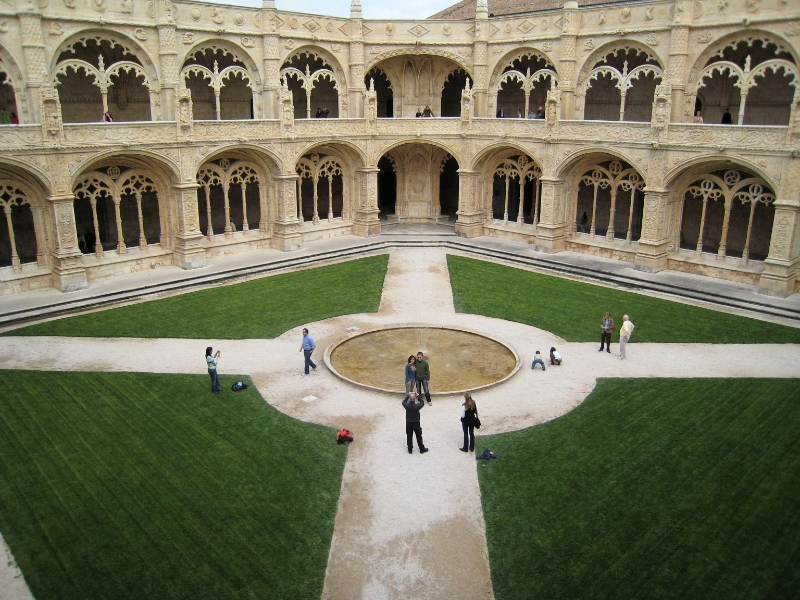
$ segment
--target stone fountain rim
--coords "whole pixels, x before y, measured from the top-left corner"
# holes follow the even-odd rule
[[[489,388],[504,383],[518,372],[522,365],[521,358],[514,348],[507,343],[485,333],[459,326],[437,325],[414,323],[410,324],[392,324],[351,332],[336,339],[327,346],[322,359],[330,372],[343,381],[362,388],[392,395],[403,394],[404,390],[392,390],[370,385],[350,379],[337,371],[333,366],[330,359],[332,352],[340,345],[354,338],[381,331],[400,329],[437,329],[463,332],[485,338],[501,345],[512,353],[516,361],[515,367],[502,379],[480,386],[457,390],[442,392],[435,392],[431,391],[431,395],[440,397],[465,394],[468,390],[472,392]]]

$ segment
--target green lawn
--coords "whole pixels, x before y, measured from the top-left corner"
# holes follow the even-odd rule
[[[537,273],[484,261],[447,255],[455,307],[458,312],[477,314],[528,324],[551,332],[571,342],[600,341],[600,322],[605,312],[609,311],[619,329],[623,314],[628,314],[635,327],[631,342],[718,343],[800,343],[800,328],[794,328],[638,294]],[[619,337],[617,331],[611,337],[615,343]]]
[[[320,598],[347,449],[335,443],[335,430],[293,420],[266,404],[254,387],[239,393],[229,392],[234,377],[222,376],[223,394],[210,395],[208,376],[105,373],[70,373],[3,371],[4,391],[0,398],[0,528],[36,599],[131,599]]]
[[[208,289],[157,300],[42,323],[10,331],[3,335],[40,335],[98,337],[188,338],[197,339],[240,339],[273,338],[296,326],[340,315],[378,311],[388,260],[388,254],[344,262],[322,267],[266,277],[237,284]]]
[[[524,598],[573,599],[697,598],[710,599],[800,598],[800,380],[726,379],[615,379],[598,381],[596,389],[578,409],[554,421],[514,433],[481,437],[475,451],[490,447],[500,456],[479,470],[495,597],[499,600]]]

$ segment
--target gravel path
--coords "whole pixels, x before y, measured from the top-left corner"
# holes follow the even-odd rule
[[[0,353],[0,368],[13,369],[167,372],[205,374],[203,354],[207,344],[221,349],[220,374],[249,374],[266,400],[280,410],[299,419],[350,429],[356,435],[347,459],[322,598],[493,598],[475,457],[457,450],[462,442],[459,397],[438,398],[421,412],[424,441],[431,451],[424,455],[407,455],[401,398],[357,388],[338,379],[323,366],[309,377],[301,378],[300,326],[273,340],[191,340],[171,339],[5,338]],[[523,368],[507,382],[475,394],[486,434],[515,430],[551,420],[573,409],[592,391],[597,377],[798,377],[799,345],[635,344],[629,344],[627,361],[617,361],[615,354],[598,353],[596,343],[567,343],[550,333],[521,324],[454,312],[444,249],[413,248],[392,250],[379,313],[336,317],[307,325],[318,345],[316,360],[321,366],[323,349],[353,326],[365,329],[396,323],[417,323],[459,326],[491,335],[513,347],[523,359]],[[555,345],[565,358],[563,366],[533,371],[529,367],[535,349],[544,353]],[[30,598],[20,593],[3,594],[3,565],[0,565],[0,600]],[[405,356],[399,358],[398,375],[401,379]]]

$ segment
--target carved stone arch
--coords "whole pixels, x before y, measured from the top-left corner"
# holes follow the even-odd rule
[[[493,89],[496,85],[503,72],[509,67],[513,65],[514,61],[518,60],[525,57],[537,57],[545,61],[549,65],[547,66],[558,74],[558,70],[555,63],[550,56],[538,49],[531,47],[520,47],[512,50],[503,55],[497,62],[494,67],[489,82],[489,89]]]
[[[134,181],[138,180],[144,184],[152,186],[153,190],[161,196],[167,192],[163,187],[163,182],[158,177],[154,177],[149,171],[137,168],[122,172],[115,182],[115,190],[118,194],[127,193],[127,190],[135,189]],[[143,181],[149,181],[149,184],[143,183]]]
[[[107,41],[115,47],[119,46],[137,59],[139,63],[148,75],[148,80],[153,84],[159,81],[158,60],[143,46],[135,39],[120,31],[104,29],[102,30],[88,29],[75,32],[61,43],[52,55],[50,66],[48,73],[52,73],[59,62],[62,54],[68,52],[81,45],[85,45],[86,40]],[[105,65],[107,69],[111,65]]]
[[[267,181],[273,173],[284,172],[283,160],[270,148],[253,144],[231,143],[213,149],[198,157],[195,170],[199,170],[201,166],[218,158],[231,157],[244,163],[256,165],[258,174]]]
[[[490,176],[496,165],[507,158],[520,155],[524,155],[544,173],[544,167],[540,159],[534,151],[519,144],[504,141],[482,148],[480,152],[474,157],[469,169],[481,172],[483,176]]]
[[[592,146],[580,149],[564,158],[561,162],[557,164],[553,170],[555,177],[562,179],[578,178],[581,176],[575,173],[584,166],[605,161],[618,160],[628,164],[644,179],[648,168],[633,156],[616,148],[603,147],[597,146]]]
[[[210,50],[215,53],[220,52],[232,58],[238,66],[243,67],[250,75],[250,79],[255,85],[260,86],[262,81],[258,63],[246,48],[240,45],[225,39],[215,38],[211,38],[202,40],[189,47],[180,60],[181,68],[182,69],[191,64],[189,61],[198,54]],[[224,69],[220,67],[220,72]]]
[[[314,153],[322,155],[331,155],[339,157],[351,170],[360,167],[375,164],[377,161],[368,162],[368,158],[364,150],[357,145],[349,141],[340,139],[334,140],[330,139],[328,140],[316,140],[303,147],[303,149],[297,153],[295,163],[302,157]]]
[[[287,52],[281,60],[281,68],[291,65],[290,60],[303,54],[316,57],[320,59],[328,65],[330,69],[335,75],[339,83],[340,93],[345,93],[349,84],[348,74],[339,60],[333,53],[322,47],[312,44],[304,44]]]
[[[381,62],[390,58],[406,56],[422,56],[427,55],[440,57],[448,59],[455,63],[465,70],[473,82],[474,80],[471,65],[467,63],[461,55],[439,48],[429,48],[421,46],[416,48],[410,48],[406,47],[381,53],[370,59],[365,66],[365,70],[368,71]]]
[[[384,66],[375,66],[365,74],[365,84],[366,88],[369,88],[369,79],[376,71],[384,75],[388,83],[388,89],[394,92],[394,83],[397,79],[398,75],[394,70]]]
[[[669,189],[676,193],[688,185],[687,180],[696,177],[701,174],[726,169],[738,169],[752,173],[763,180],[773,190],[780,190],[779,181],[762,167],[754,162],[741,156],[722,156],[709,154],[691,158],[674,165],[664,176],[664,187]]]
[[[53,173],[45,170],[41,167],[12,156],[8,155],[3,157],[3,163],[0,167],[0,177],[20,182],[38,198],[43,198],[54,192],[56,188],[52,181]]]
[[[586,80],[590,72],[610,54],[622,51],[634,50],[639,54],[645,54],[649,60],[651,59],[663,70],[666,63],[665,57],[661,56],[657,51],[646,43],[631,39],[621,39],[608,42],[600,46],[585,57],[578,72],[579,72],[577,83],[578,88],[585,86]]]
[[[140,169],[148,173],[151,178],[159,178],[158,182],[165,195],[169,193],[172,184],[181,180],[181,171],[180,166],[174,159],[155,152],[143,149],[126,149],[123,153],[118,150],[109,150],[95,154],[75,164],[70,170],[74,173],[70,189],[74,188],[75,183],[82,173],[94,170],[99,167],[115,165],[120,166],[125,166],[131,169]]]
[[[0,44],[0,71],[6,74],[4,78],[0,74],[0,83],[5,83],[10,86],[13,92],[13,97],[9,99],[13,102],[14,108],[5,107],[8,112],[16,112],[19,118],[20,124],[27,124],[32,121],[28,105],[28,97],[25,79],[19,65],[20,64],[11,52]]]
[[[386,145],[374,150],[370,157],[370,162],[367,164],[377,164],[377,162],[382,156],[403,145],[416,144],[435,146],[448,153],[456,160],[460,167],[467,164],[461,153],[454,147],[437,140],[432,140],[428,138],[418,137],[392,141],[387,143]]]
[[[22,88],[25,82],[22,71],[19,66],[20,63],[11,51],[4,45],[0,44],[0,70],[3,70],[7,75],[7,81],[16,88],[18,87]]]
[[[33,207],[41,207],[46,205],[43,196],[27,183],[17,178],[4,176],[4,174],[0,174],[0,187],[12,187],[21,191],[25,198],[25,203]]]

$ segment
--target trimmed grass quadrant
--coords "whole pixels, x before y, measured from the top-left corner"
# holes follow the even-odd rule
[[[296,326],[336,316],[378,311],[388,260],[387,254],[288,273],[270,276],[235,284],[197,291],[166,298],[46,322],[10,331],[4,335],[38,335],[96,337],[184,338],[195,339],[244,339],[273,338]]]
[[[622,316],[627,313],[636,327],[630,342],[695,343],[800,343],[800,329],[629,292],[537,273],[503,265],[448,254],[447,258],[456,312],[478,314],[523,323],[551,332],[570,342],[600,341],[600,322],[605,312],[610,312],[618,329],[622,324]],[[612,341],[619,341],[618,331],[612,335]]]
[[[778,379],[600,379],[593,393],[574,411],[554,421],[517,432],[479,438],[479,448],[491,447],[500,458],[478,468],[495,595],[498,600],[525,598],[601,599],[606,598],[798,598],[800,592],[800,471],[800,380]]]
[[[208,392],[208,376],[119,373],[71,373],[3,371],[4,392],[0,397],[0,528],[37,600],[62,599],[317,598],[321,595],[347,449],[335,443],[335,430],[290,419],[265,402],[253,386],[237,394],[228,391],[233,378],[223,377],[224,392],[217,397]]]

